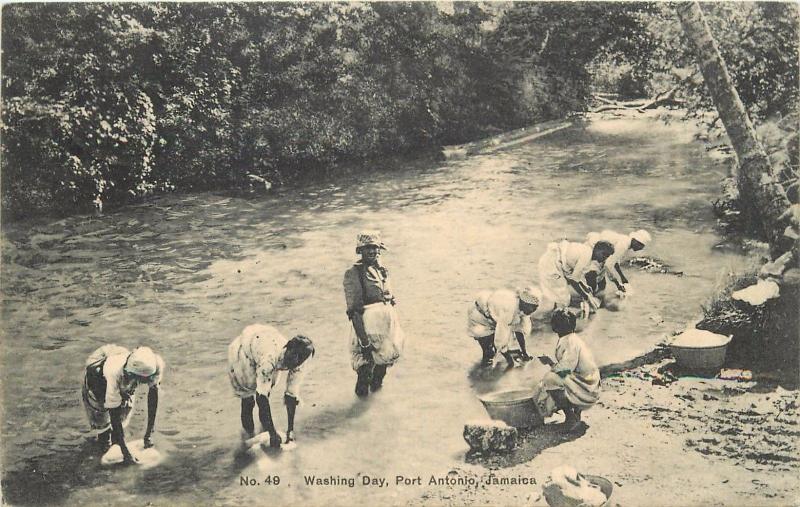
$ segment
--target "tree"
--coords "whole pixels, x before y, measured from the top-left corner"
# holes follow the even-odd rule
[[[741,193],[747,200],[747,207],[743,210],[756,230],[780,253],[796,245],[787,243],[784,237],[785,228],[784,215],[790,204],[785,192],[774,172],[768,156],[758,140],[752,123],[732,81],[698,3],[691,2],[677,5],[676,11],[684,31],[692,46],[703,77],[738,159],[739,165],[738,179]]]

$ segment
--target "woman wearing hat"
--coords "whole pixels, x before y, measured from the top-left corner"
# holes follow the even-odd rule
[[[651,240],[650,234],[644,230],[638,230],[626,235],[609,230],[604,230],[599,233],[595,232],[588,233],[586,244],[593,248],[598,241],[605,241],[611,243],[614,248],[614,253],[606,260],[605,265],[604,273],[598,277],[598,291],[602,291],[605,287],[606,283],[606,278],[612,282],[620,292],[626,292],[628,281],[621,269],[620,265],[631,252],[636,252],[642,250]]]
[[[153,447],[151,437],[154,427],[158,403],[158,389],[165,367],[163,359],[148,347],[140,347],[131,352],[120,346],[109,344],[96,349],[86,361],[82,391],[83,403],[92,429],[98,432],[98,440],[105,450],[113,443],[118,444],[121,449],[124,463],[128,464],[137,463],[137,459],[131,454],[125,443],[124,428],[127,424],[133,407],[135,389],[142,384],[148,385],[148,412],[147,425],[144,437],[144,448]]]
[[[352,365],[357,374],[355,392],[358,397],[366,397],[370,391],[380,390],[387,369],[399,359],[403,349],[404,337],[394,306],[396,302],[391,288],[388,270],[379,263],[380,251],[386,249],[380,238],[380,232],[363,232],[357,236],[356,253],[361,256],[360,260],[346,271],[343,282],[347,308],[347,314],[352,323],[351,342],[351,353]]]
[[[468,314],[468,334],[474,338],[482,348],[483,354],[481,365],[486,366],[491,365],[497,350],[505,357],[510,367],[514,362],[509,350],[512,335],[517,339],[524,361],[531,359],[526,350],[525,341],[525,336],[529,334],[531,325],[530,317],[538,307],[541,299],[541,291],[534,287],[528,287],[517,291],[502,289],[494,291],[484,291],[478,294],[474,302],[469,305]]]

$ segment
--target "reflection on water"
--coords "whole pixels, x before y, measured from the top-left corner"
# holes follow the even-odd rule
[[[209,194],[164,197],[108,215],[14,224],[4,230],[2,247],[3,393],[3,489],[11,503],[142,504],[275,502],[345,504],[351,489],[304,487],[302,475],[378,476],[445,474],[467,448],[460,436],[464,421],[485,415],[474,393],[535,382],[545,368],[536,361],[508,372],[472,370],[481,350],[465,333],[465,312],[472,295],[482,289],[536,282],[535,263],[550,239],[581,238],[592,229],[651,230],[655,239],[648,252],[687,274],[679,277],[628,271],[637,292],[620,313],[600,312],[583,333],[601,363],[614,362],[644,351],[693,318],[721,272],[742,261],[717,249],[709,206],[724,168],[691,143],[681,127],[669,127],[645,120],[616,120],[572,128],[531,144],[483,157],[353,176],[252,201]],[[147,343],[163,355],[167,363],[155,440],[167,460],[157,469],[101,469],[88,441],[78,388],[83,360],[93,349],[107,341],[130,347]],[[318,351],[305,385],[297,423],[298,449],[276,455],[236,459],[240,411],[225,373],[226,346],[248,323],[271,322],[288,335],[301,332],[313,337]],[[341,286],[342,273],[354,259],[354,236],[361,228],[381,228],[389,248],[384,261],[393,272],[400,316],[409,339],[404,360],[390,371],[384,391],[366,401],[356,401],[346,348],[348,329]],[[360,497],[399,503],[416,490],[392,488],[358,489]],[[531,353],[552,353],[555,338],[539,324],[527,347]],[[260,477],[279,473],[281,486],[240,487],[240,475]],[[145,400],[140,397],[129,433],[143,432]],[[273,413],[280,428],[286,424],[280,396],[273,396]]]

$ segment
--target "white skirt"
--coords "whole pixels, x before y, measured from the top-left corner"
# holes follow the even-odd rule
[[[535,389],[534,400],[543,419],[552,416],[558,409],[555,402],[547,391],[563,390],[569,402],[581,410],[587,410],[599,400],[600,388],[599,376],[595,379],[583,379],[572,373],[563,378],[551,371],[546,373]]]
[[[405,336],[401,327],[395,308],[391,304],[377,303],[365,306],[362,318],[369,343],[373,346],[374,350],[370,353],[371,357],[366,357],[362,352],[359,341],[354,329],[351,327],[350,339],[352,362],[353,369],[356,370],[367,363],[372,362],[377,365],[392,365],[400,358],[404,346]]]

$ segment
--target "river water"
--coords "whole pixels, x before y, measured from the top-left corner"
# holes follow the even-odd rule
[[[475,369],[481,350],[465,333],[465,313],[474,293],[482,289],[518,286],[537,281],[536,264],[548,241],[564,237],[578,239],[594,229],[649,230],[655,239],[645,252],[684,272],[684,277],[627,270],[636,292],[619,312],[600,311],[581,333],[601,363],[622,361],[645,351],[693,319],[724,273],[741,266],[745,260],[719,247],[710,208],[726,167],[707,155],[682,124],[665,125],[649,118],[584,123],[532,143],[489,155],[345,177],[256,199],[233,198],[216,194],[162,197],[106,215],[16,223],[4,228],[2,242],[2,438],[3,494],[13,504],[51,503],[137,505],[213,504],[301,504],[400,503],[421,493],[422,486],[395,487],[395,475],[444,477],[453,466],[463,465],[466,446],[461,436],[464,421],[485,416],[476,394],[500,388],[532,384],[545,370],[535,361],[509,371]],[[92,350],[109,341],[128,347],[150,344],[167,362],[154,441],[166,459],[156,468],[101,468],[89,439],[79,393],[82,364]],[[247,324],[269,322],[289,336],[301,332],[312,337],[318,350],[306,379],[296,424],[299,447],[292,451],[239,453],[239,406],[226,377],[226,346]],[[355,233],[364,228],[382,230],[389,249],[382,258],[392,272],[400,316],[408,338],[404,359],[390,371],[383,391],[366,401],[355,400],[346,344],[349,332],[341,285],[343,272],[354,260]],[[539,323],[528,342],[531,354],[552,354],[555,337]],[[357,478],[357,486],[308,487],[303,479],[308,476]],[[145,420],[145,388],[140,391],[128,438],[141,438]],[[273,414],[280,429],[286,426],[281,396],[273,396]],[[389,487],[361,486],[364,476],[388,478]],[[259,480],[260,486],[241,486],[242,476]],[[267,476],[280,476],[280,484],[262,484]]]

